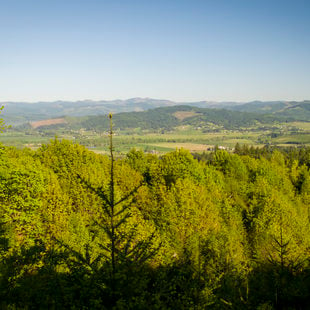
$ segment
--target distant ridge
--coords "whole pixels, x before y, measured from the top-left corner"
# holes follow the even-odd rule
[[[219,102],[209,101],[187,102],[176,102],[163,99],[143,98],[138,97],[125,100],[115,99],[117,100],[101,100],[97,101],[91,100],[69,101],[36,102],[32,103],[26,102],[2,102],[0,104],[5,106],[2,115],[7,124],[16,125],[20,125],[25,123],[44,120],[54,118],[62,118],[66,116],[76,117],[85,116],[103,115],[110,112],[114,113],[129,112],[139,112],[162,107],[169,107],[179,105],[184,105],[193,107],[204,108],[223,109],[235,111],[255,113],[268,114],[280,113],[289,117],[293,117],[297,114],[304,120],[308,120],[308,113],[304,114],[303,110],[307,112],[310,104],[309,100],[299,102],[291,101],[254,101],[245,103],[235,102]]]

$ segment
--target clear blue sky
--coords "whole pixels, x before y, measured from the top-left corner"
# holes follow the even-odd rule
[[[138,97],[164,98],[179,101],[211,100],[218,101],[284,100],[299,100],[310,99],[310,0],[290,0],[209,0],[162,0],[122,0],[0,0],[0,101],[17,101],[107,99]]]

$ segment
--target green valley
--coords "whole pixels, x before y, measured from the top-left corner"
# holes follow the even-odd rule
[[[261,113],[260,109],[262,104],[260,103],[255,111],[253,106],[251,112],[234,111],[227,109],[202,108],[188,105],[164,107],[138,112],[121,112],[114,115],[115,140],[119,146],[118,151],[126,154],[132,147],[148,152],[163,152],[182,147],[194,151],[206,151],[217,145],[231,150],[236,143],[257,146],[261,147],[265,145],[288,146],[310,145],[309,124],[310,114],[309,110],[310,102],[294,104],[286,104],[284,109],[279,103],[272,103],[270,108],[274,112],[266,113]],[[0,138],[5,145],[14,145],[18,147],[30,147],[34,149],[47,142],[55,137],[68,139],[79,143],[97,152],[107,151],[103,137],[107,134],[108,118],[104,115],[76,117],[66,116],[59,118],[41,120],[14,126],[4,132]],[[238,106],[240,110],[242,106]]]

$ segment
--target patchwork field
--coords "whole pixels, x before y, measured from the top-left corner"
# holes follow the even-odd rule
[[[63,124],[67,122],[66,121],[64,118],[58,118],[54,119],[50,119],[39,121],[35,121],[30,123],[32,128],[38,128],[43,126],[47,126],[59,124]]]
[[[202,152],[210,150],[216,145],[231,150],[237,143],[256,146],[262,146],[268,144],[282,146],[291,146],[310,145],[310,122],[291,122],[261,127],[255,126],[238,130],[223,130],[218,129],[206,131],[206,129],[188,125],[178,127],[173,130],[142,130],[137,128],[132,130],[117,130],[114,139],[115,148],[118,153],[123,154],[134,148],[140,149],[147,152],[158,153],[164,153],[179,148],[184,148],[194,152]],[[0,142],[6,145],[12,145],[20,148],[27,147],[35,149],[55,138],[71,140],[86,146],[91,150],[96,152],[103,153],[107,152],[108,148],[108,143],[107,132],[98,132],[90,130],[81,129],[77,130],[67,130],[59,128],[47,127],[43,130],[37,127],[40,123],[36,122],[30,129],[18,130],[11,128],[4,132],[0,136]],[[55,119],[56,122],[62,122],[64,119]],[[185,113],[182,117],[186,117]]]

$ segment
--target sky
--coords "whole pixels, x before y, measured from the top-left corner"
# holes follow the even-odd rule
[[[109,0],[0,0],[0,102],[15,101],[94,100],[106,100],[145,97],[178,101],[236,101],[243,102],[255,100],[310,100],[310,0],[304,0],[169,0]]]

